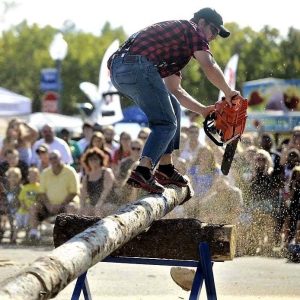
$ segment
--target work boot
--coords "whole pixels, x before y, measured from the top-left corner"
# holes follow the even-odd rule
[[[166,166],[162,165],[164,166],[159,166],[155,173],[155,177],[158,182],[159,183],[164,186],[165,185],[173,184],[180,187],[184,187],[188,185],[188,179],[183,176],[173,165],[168,165]]]
[[[127,184],[137,188],[141,188],[151,193],[158,193],[160,194],[164,192],[164,187],[157,182],[152,174],[151,173],[149,179],[146,179],[143,175],[143,174],[136,170],[133,170],[131,174],[128,180],[127,179]]]

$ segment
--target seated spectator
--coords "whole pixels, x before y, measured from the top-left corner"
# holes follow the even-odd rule
[[[130,134],[129,134],[126,132],[122,132],[120,135],[120,139],[119,143],[120,143],[119,147],[114,153],[113,159],[112,162],[112,167],[114,172],[116,171],[119,163],[123,158],[130,156],[131,152],[131,142],[132,140]]]
[[[93,124],[87,121],[85,121],[82,127],[82,134],[83,136],[77,143],[79,147],[81,154],[83,154],[85,150],[86,150],[89,145],[90,144],[93,133]]]
[[[118,195],[120,205],[137,199],[138,193],[138,189],[136,189],[131,186],[126,184],[127,181],[133,169],[135,169],[138,164],[144,143],[144,141],[140,139],[136,139],[131,141],[131,154],[127,157],[121,160],[121,161],[116,172],[116,185],[115,189]]]
[[[104,136],[101,132],[95,131],[97,132],[94,132],[90,141],[90,143],[84,153],[88,150],[96,147],[97,148],[101,150],[105,155],[106,156],[105,160],[106,162],[106,166],[110,167],[112,162],[112,158],[111,153],[107,146],[106,145]],[[84,163],[83,165],[85,165]]]
[[[19,207],[19,203],[18,196],[20,192],[21,186],[21,178],[22,178],[20,169],[15,167],[10,167],[7,171],[5,175],[7,176],[7,182],[4,188],[3,193],[0,198],[4,200],[4,210],[2,213],[1,219],[7,217],[10,225],[10,232],[11,230],[10,239],[10,243],[16,244],[16,230],[15,223],[16,213]],[[0,228],[0,232],[4,232],[4,228]],[[0,224],[6,223],[2,220]]]
[[[36,150],[36,152],[39,158],[38,161],[37,168],[38,168],[40,172],[49,167],[50,166],[49,155],[49,148],[47,144],[41,144]]]
[[[284,166],[282,185],[280,191],[280,197],[281,195],[280,202],[276,216],[276,229],[275,227],[276,239],[278,244],[282,242],[281,237],[283,235],[284,242],[288,242],[286,240],[289,235],[284,229],[286,226],[288,221],[290,201],[291,197],[291,180],[294,168],[300,165],[300,152],[296,148],[292,148],[287,151],[286,156],[286,162]]]
[[[182,150],[181,148],[181,152],[180,157],[184,159],[187,163],[189,167],[190,166],[194,160],[198,153],[201,146],[200,141],[199,143],[200,128],[198,124],[196,123],[192,123],[188,129],[187,138],[187,143],[184,144]]]
[[[0,165],[0,181],[5,184],[5,174],[8,169],[14,167],[14,168],[18,168],[21,170],[22,178],[22,183],[27,183],[28,181],[28,166],[25,162],[20,160],[19,157],[19,152],[15,149],[8,149],[4,154],[4,160]]]
[[[41,192],[38,196],[37,203],[30,209],[30,224],[29,239],[34,242],[39,240],[40,234],[38,231],[38,225],[44,220],[49,217],[55,216],[60,213],[75,213],[79,208],[79,177],[75,170],[71,167],[63,163],[59,150],[54,150],[49,153],[49,158],[51,167],[44,170],[41,174]]]
[[[300,126],[296,126],[293,130],[292,136],[289,141],[288,145],[282,148],[280,163],[282,165],[284,165],[286,163],[289,150],[294,149],[300,151]]]
[[[152,130],[148,127],[144,127],[142,128],[141,128],[137,136],[137,138],[142,140],[144,144],[145,144],[147,140],[149,135],[150,135],[151,131]]]
[[[87,150],[84,155],[82,161],[85,165],[87,172],[84,176],[82,181],[81,200],[82,213],[89,215],[98,215],[103,216],[116,208],[112,205],[110,200],[113,196],[113,187],[115,179],[114,175],[111,169],[106,167],[106,156],[103,151],[96,147]]]
[[[262,149],[259,149],[256,154],[254,159],[255,161],[255,168],[253,176],[250,181],[249,195],[245,195],[245,201],[246,209],[250,214],[251,211],[252,221],[249,239],[253,242],[256,249],[256,253],[259,253],[264,248],[273,246],[274,240],[275,219],[274,216],[274,202],[276,198],[274,196],[274,178],[272,177],[273,167],[273,162],[270,154],[266,151]]]
[[[28,165],[30,164],[32,156],[32,146],[38,137],[38,131],[25,122],[19,119],[15,118],[10,120],[6,132],[6,136],[3,142],[2,153],[2,157],[7,149],[17,149],[19,153],[20,160],[24,161]]]
[[[56,136],[52,127],[48,125],[44,125],[41,130],[42,138],[36,141],[34,144],[32,148],[33,150],[32,165],[37,166],[38,164],[38,156],[36,152],[37,148],[42,144],[47,144],[48,148],[49,146],[49,151],[57,150],[60,154],[61,156],[62,162],[69,165],[73,163],[73,160],[70,149],[68,145],[63,139],[59,138]]]
[[[111,156],[112,158],[115,151],[118,147],[118,143],[115,140],[115,130],[113,126],[112,125],[108,125],[103,127],[103,134],[105,139],[105,143],[107,147],[110,151]]]
[[[73,160],[73,162],[71,165],[78,173],[80,170],[80,161],[81,151],[79,147],[77,142],[71,139],[71,134],[69,130],[65,128],[63,128],[60,132],[60,136],[68,145],[70,149]]]
[[[28,237],[29,223],[29,212],[37,200],[37,196],[40,192],[40,173],[37,167],[30,167],[28,173],[28,180],[30,182],[26,184],[21,187],[20,193],[18,197],[19,201],[19,208],[16,214],[16,224],[15,239],[17,238],[17,234],[20,229],[26,229],[26,238]]]
[[[300,230],[300,166],[297,166],[293,168],[293,169],[290,182],[290,199],[288,207],[288,214],[287,223],[288,227],[286,241],[287,243],[291,243],[296,237],[297,229]],[[296,242],[300,242],[300,240],[298,241],[294,241]],[[299,238],[300,236],[298,236],[298,240]]]
[[[195,197],[200,198],[204,197],[207,192],[209,191],[217,177],[221,174],[220,170],[220,166],[216,163],[214,154],[209,146],[203,146],[199,148],[192,162],[192,166],[188,170],[188,175],[190,176],[193,187],[195,193]]]

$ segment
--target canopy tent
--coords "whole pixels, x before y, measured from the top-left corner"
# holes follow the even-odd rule
[[[0,87],[0,116],[3,117],[11,117],[25,115],[30,114],[32,110],[32,100],[24,96],[17,94],[6,89]]]
[[[44,125],[50,125],[57,132],[64,128],[68,130],[75,135],[80,135],[82,132],[82,128],[83,122],[81,118],[79,117],[75,117],[64,115],[54,113],[38,112],[37,113],[33,113],[28,116],[28,123],[36,128],[40,130]]]

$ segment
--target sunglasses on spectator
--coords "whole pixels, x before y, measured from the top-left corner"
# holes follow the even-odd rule
[[[57,160],[59,158],[56,156],[49,156],[49,160]]]
[[[139,147],[132,147],[130,148],[134,151],[140,151],[142,149]]]
[[[137,137],[144,140],[148,139],[147,138],[147,136],[140,135],[140,136]]]

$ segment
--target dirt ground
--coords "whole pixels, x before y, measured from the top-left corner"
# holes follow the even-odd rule
[[[241,257],[228,262],[215,263],[213,268],[218,299],[225,300],[234,299],[243,299],[247,300],[260,299],[273,300],[282,299],[286,300],[293,299],[300,299],[300,264],[293,263],[289,263],[284,259],[279,259],[260,257]],[[103,263],[100,262],[90,269],[88,273],[88,279],[93,299],[118,300],[149,300],[164,299],[168,300],[181,299],[189,299],[189,293],[183,290],[173,282],[170,276],[170,267],[164,266],[134,265],[123,264]],[[7,278],[14,275],[37,258],[46,254],[53,249],[50,247],[27,247],[4,245],[0,245],[0,287],[2,281]],[[74,288],[75,280],[65,288],[55,299],[60,300],[71,299],[72,292]],[[203,288],[200,299],[206,299],[205,290]]]

